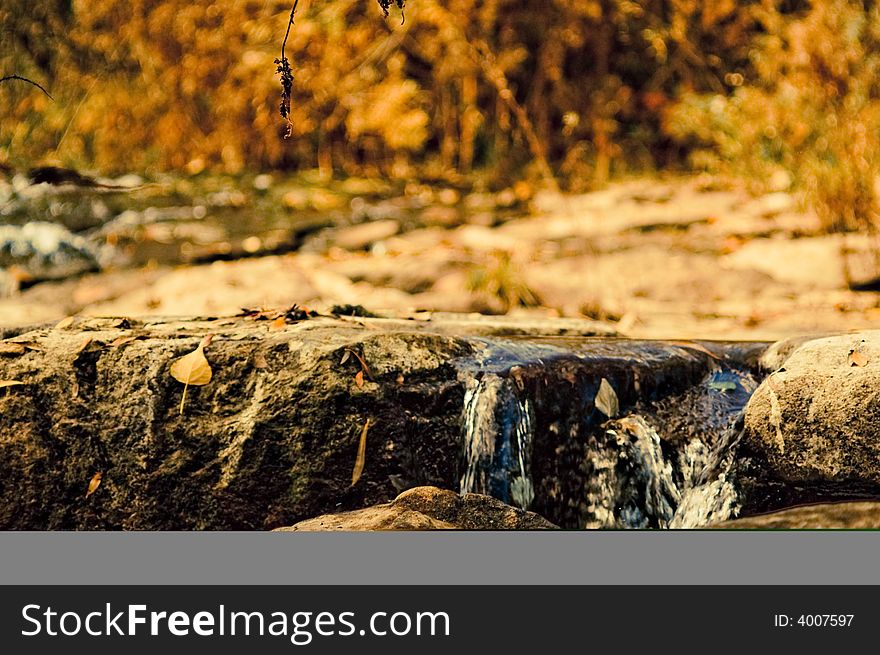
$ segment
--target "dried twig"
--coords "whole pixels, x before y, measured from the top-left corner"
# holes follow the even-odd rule
[[[12,75],[6,76],[0,78],[0,83],[13,80],[22,81],[30,84],[36,87],[42,91],[49,98],[54,101],[54,99],[50,93],[40,84],[30,79],[14,74]]]
[[[278,66],[276,72],[281,75],[282,92],[281,101],[279,109],[280,115],[287,121],[287,129],[285,134],[285,138],[289,138],[292,133],[292,123],[290,117],[292,88],[294,79],[289,61],[285,54],[285,48],[291,29],[294,24],[294,18],[299,0],[295,0],[293,7],[290,13],[287,29],[281,48],[281,58],[274,61]]]

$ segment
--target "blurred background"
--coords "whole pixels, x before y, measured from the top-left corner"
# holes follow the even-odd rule
[[[880,165],[880,10],[873,1],[735,0],[412,0],[385,19],[375,0],[301,0],[286,48],[294,74],[290,130],[278,113],[280,82],[275,70],[291,4],[268,0],[201,2],[174,0],[3,0],[0,6],[0,76],[19,75],[41,84],[51,96],[18,79],[0,84],[0,288],[0,324],[43,320],[74,313],[211,313],[269,304],[358,304],[379,312],[455,311],[585,317],[615,322],[624,333],[646,336],[747,338],[864,327],[880,316],[876,234]],[[76,170],[100,186],[46,184],[35,169],[52,166]]]

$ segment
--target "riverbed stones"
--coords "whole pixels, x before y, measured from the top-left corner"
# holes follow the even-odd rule
[[[765,530],[788,529],[880,529],[880,502],[864,501],[854,502],[825,503],[791,508],[754,516],[713,524],[709,527],[723,529],[752,529]]]
[[[797,504],[848,498],[880,497],[880,331],[866,331],[805,341],[779,344],[764,356],[764,364],[775,368],[754,393],[746,409],[739,467],[746,514]]]
[[[540,530],[553,529],[557,527],[537,514],[512,507],[490,496],[468,493],[460,495],[452,491],[431,487],[418,487],[405,491],[389,503],[343,513],[326,515],[307,520],[278,531],[305,531],[328,530],[356,531],[367,530],[435,530],[454,529],[477,530]]]

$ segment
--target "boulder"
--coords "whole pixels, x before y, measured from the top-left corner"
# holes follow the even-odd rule
[[[880,529],[880,502],[863,501],[820,504],[791,508],[769,513],[717,523],[709,527],[720,529]]]
[[[321,516],[301,522],[293,526],[279,529],[279,531],[317,531],[332,530],[351,531],[374,530],[433,530],[454,529],[477,530],[518,530],[553,529],[557,527],[537,514],[512,507],[492,497],[480,494],[469,493],[461,494],[434,487],[417,487],[404,492],[391,502],[359,510]]]
[[[777,369],[765,379],[752,396],[745,410],[743,435],[737,460],[745,514],[766,511],[788,506],[821,501],[863,498],[880,498],[880,366],[880,330],[783,343],[769,349],[763,358],[764,367]]]

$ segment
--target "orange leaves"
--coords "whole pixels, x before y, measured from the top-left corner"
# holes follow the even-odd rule
[[[848,362],[851,367],[863,367],[867,365],[869,360],[867,356],[863,353],[855,349],[851,349],[848,354]]]
[[[185,385],[181,400],[179,412],[182,416],[187,392],[189,386],[203,386],[208,384],[213,376],[213,372],[205,356],[204,351],[211,342],[213,335],[207,335],[195,350],[177,359],[170,368],[170,375],[176,380]]]
[[[373,376],[364,358],[354,350],[346,347],[340,364],[343,365],[349,360],[351,356],[354,356],[360,365],[360,369],[356,374],[354,380],[358,388],[363,388],[365,383],[365,376],[372,381],[374,380]]]

